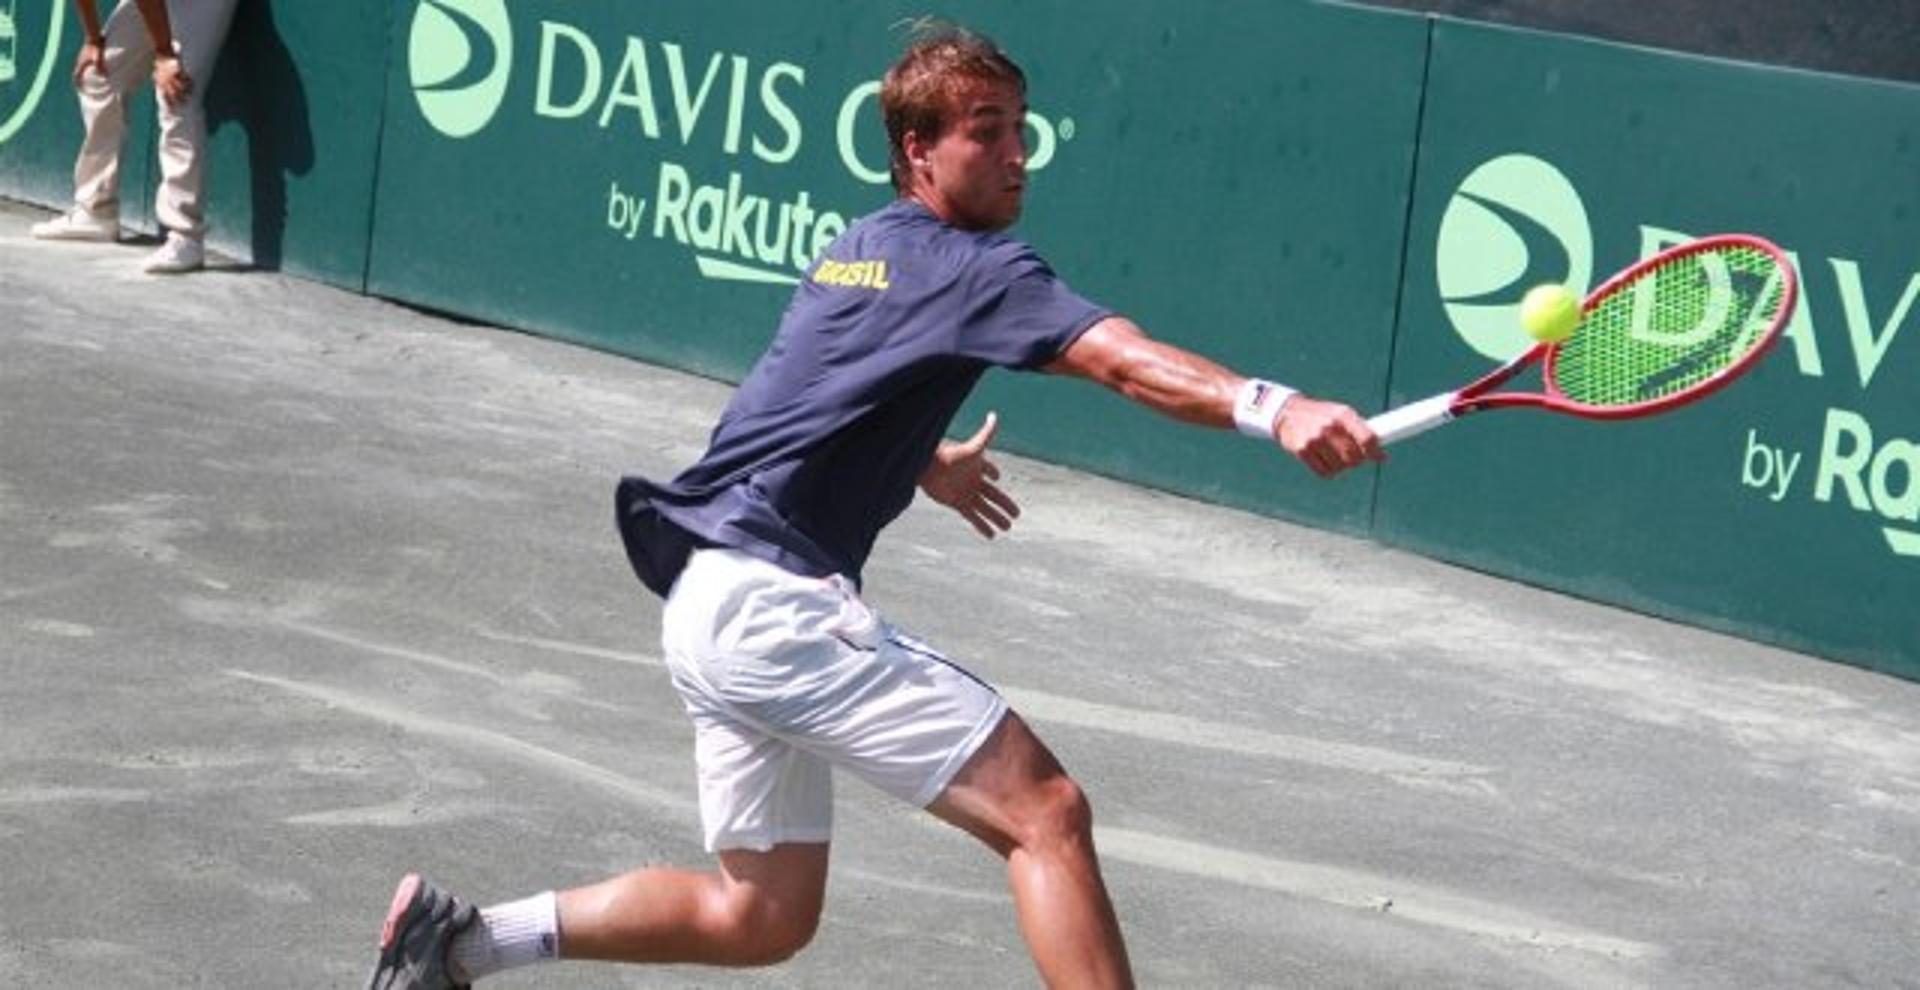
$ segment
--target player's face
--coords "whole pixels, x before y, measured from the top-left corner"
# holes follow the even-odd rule
[[[1017,220],[1026,183],[1025,101],[1016,85],[983,81],[966,84],[956,96],[957,110],[944,133],[930,145],[924,145],[923,199],[935,212],[954,226],[971,230],[996,230],[1008,227]]]

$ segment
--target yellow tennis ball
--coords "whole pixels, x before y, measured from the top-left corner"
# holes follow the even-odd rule
[[[1524,297],[1521,305],[1520,320],[1527,333],[1535,340],[1548,343],[1558,343],[1570,338],[1578,327],[1581,313],[1581,303],[1578,297],[1564,286],[1557,284],[1543,284],[1533,288]]]

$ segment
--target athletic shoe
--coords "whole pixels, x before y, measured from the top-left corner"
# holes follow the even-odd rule
[[[32,225],[29,232],[35,239],[109,242],[118,240],[119,227],[117,214],[104,216],[96,215],[84,207],[77,205],[57,217]]]
[[[175,232],[169,232],[165,242],[143,264],[144,271],[150,274],[177,274],[195,271],[204,267],[204,246],[200,240]]]
[[[455,983],[449,972],[449,949],[455,936],[472,926],[479,917],[478,910],[446,893],[416,874],[409,874],[400,881],[384,923],[379,944],[380,957],[368,983],[368,990],[463,990],[467,985]]]

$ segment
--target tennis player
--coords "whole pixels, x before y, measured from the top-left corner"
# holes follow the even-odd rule
[[[1096,859],[1088,800],[1051,753],[993,689],[938,652],[885,621],[860,599],[861,570],[879,531],[909,505],[917,487],[991,538],[1019,515],[987,453],[995,420],[961,443],[942,440],[959,406],[990,366],[1091,378],[1159,412],[1207,427],[1240,427],[1327,477],[1384,455],[1362,418],[1347,406],[1321,401],[1150,339],[1133,322],[1073,293],[1027,245],[1001,233],[1017,220],[1026,188],[1025,76],[993,42],[958,27],[924,28],[884,77],[881,97],[898,200],[853,225],[825,251],[796,292],[770,347],[732,397],[701,460],[667,484],[629,476],[618,485],[616,517],[640,581],[664,598],[663,653],[693,723],[705,846],[718,857],[716,869],[645,868],[589,886],[476,909],[413,874],[401,880],[382,931],[373,987],[452,987],[525,963],[557,958],[750,966],[781,962],[807,944],[818,925],[828,872],[834,767],[968,831],[1005,859],[1019,925],[1042,977],[1050,986],[1130,986],[1127,950]]]

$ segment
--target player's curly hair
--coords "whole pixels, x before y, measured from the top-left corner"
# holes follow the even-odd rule
[[[911,131],[926,139],[937,139],[948,127],[959,89],[967,83],[982,81],[1013,84],[1024,97],[1026,90],[1025,74],[992,39],[959,25],[928,17],[906,23],[910,41],[900,58],[885,72],[880,93],[880,105],[890,147],[892,181],[896,191],[906,191],[912,175],[904,151],[904,136]]]

